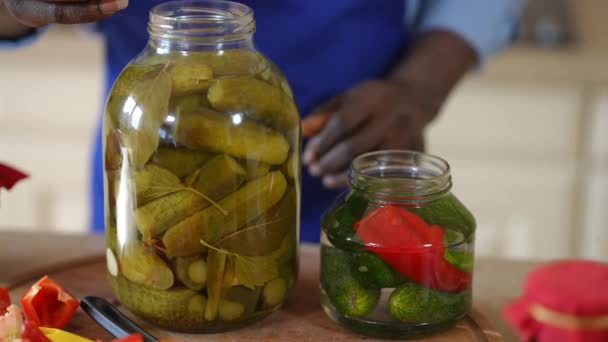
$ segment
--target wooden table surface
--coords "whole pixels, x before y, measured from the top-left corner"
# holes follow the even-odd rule
[[[84,235],[67,235],[47,233],[34,233],[0,232],[0,287],[20,274],[76,258],[102,254],[104,250],[104,240],[102,236]],[[501,309],[509,300],[518,296],[521,292],[523,281],[526,274],[538,264],[534,262],[511,261],[496,259],[482,259],[476,260],[474,278],[474,304],[477,309],[484,314],[504,337],[506,341],[517,341],[516,335],[506,324],[502,318]],[[306,246],[303,248],[314,248],[314,246]]]

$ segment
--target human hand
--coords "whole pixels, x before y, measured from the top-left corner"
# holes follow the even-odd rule
[[[70,24],[86,23],[96,21],[107,17],[127,7],[128,5],[128,0],[0,0],[13,17],[23,24],[32,27],[41,27],[51,23]]]
[[[371,80],[357,85],[345,94],[335,98],[323,105],[302,122],[304,136],[310,139],[304,151],[303,160],[311,175],[321,177],[325,187],[338,188],[346,185],[349,167],[352,159],[358,155],[372,150],[393,149],[423,150],[424,146],[423,132],[426,125],[435,115],[435,106],[429,105],[427,101],[406,84],[388,80]]]

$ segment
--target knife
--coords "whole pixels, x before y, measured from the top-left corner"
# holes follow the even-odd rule
[[[116,338],[121,338],[135,333],[139,333],[143,336],[144,342],[158,342],[158,339],[146,331],[128,318],[113,305],[103,298],[91,296],[87,296],[81,300],[80,306],[89,316]]]

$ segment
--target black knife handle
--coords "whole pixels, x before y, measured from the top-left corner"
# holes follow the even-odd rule
[[[123,314],[113,305],[103,298],[91,296],[87,296],[81,300],[80,307],[94,320],[110,333],[117,338],[121,338],[134,333],[139,333],[143,335],[144,342],[158,342],[158,339],[147,332],[142,328],[129,319]]]

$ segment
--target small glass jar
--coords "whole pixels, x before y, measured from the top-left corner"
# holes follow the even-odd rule
[[[255,25],[252,10],[247,6],[230,1],[195,0],[167,2],[151,10],[149,26],[150,39],[143,52],[126,67],[115,82],[107,102],[103,129],[107,251],[109,278],[115,294],[126,307],[147,321],[170,330],[189,332],[213,332],[234,329],[259,320],[281,307],[296,278],[300,184],[300,121],[290,88],[280,71],[253,47]]]
[[[366,335],[389,338],[415,338],[428,335],[448,329],[467,314],[471,306],[471,293],[475,223],[473,216],[451,191],[452,187],[449,164],[441,158],[424,153],[408,151],[379,151],[361,155],[353,161],[350,176],[350,189],[340,196],[322,219],[321,258],[321,305],[329,316],[351,330]]]

